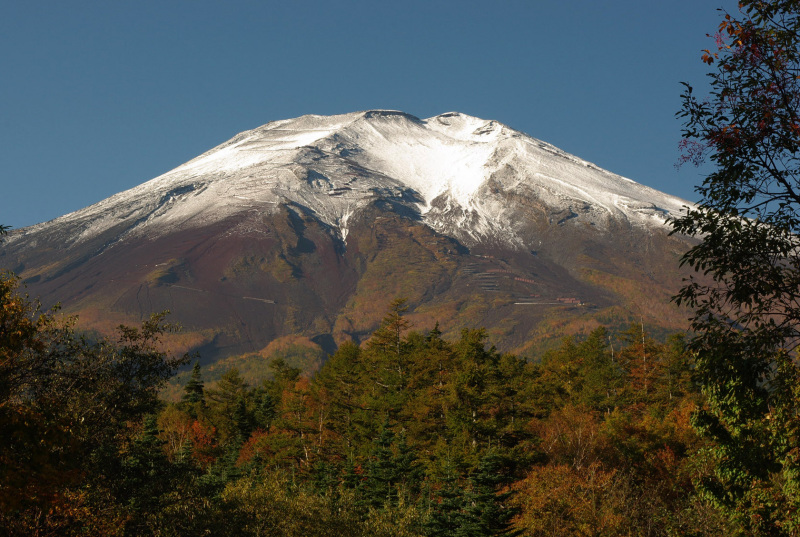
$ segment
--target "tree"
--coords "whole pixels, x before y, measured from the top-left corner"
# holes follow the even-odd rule
[[[367,348],[364,354],[366,365],[373,380],[372,396],[368,403],[373,408],[382,413],[387,411],[394,419],[399,408],[403,406],[409,395],[407,388],[409,378],[408,350],[402,337],[403,333],[409,328],[410,324],[403,315],[408,309],[405,299],[399,298],[393,300],[379,327],[374,333],[367,344]]]
[[[467,478],[468,487],[461,487],[452,467],[447,468],[425,528],[426,535],[430,537],[451,536],[466,537],[514,536],[520,533],[512,528],[512,521],[519,509],[504,505],[512,495],[511,491],[497,493],[498,488],[510,480],[502,472],[503,462],[497,451],[489,450],[480,460],[475,472]]]
[[[377,438],[373,442],[372,450],[365,468],[366,477],[362,484],[362,492],[365,504],[373,509],[380,509],[386,506],[396,505],[398,498],[397,484],[402,478],[392,447],[395,440],[395,434],[390,428],[388,420],[384,420]]]
[[[199,361],[196,361],[193,367],[190,379],[184,387],[184,394],[182,397],[182,401],[190,404],[200,404],[201,406],[205,404],[204,389],[204,383],[202,379],[201,370]]]
[[[240,374],[238,368],[231,368],[222,375],[215,388],[205,390],[206,399],[210,408],[214,423],[218,428],[222,442],[226,444],[238,444],[242,440],[239,427],[242,423],[235,423],[237,408],[241,411],[241,402],[246,396],[248,386]]]
[[[704,275],[687,280],[675,300],[692,308],[690,349],[696,354],[696,370],[710,407],[695,418],[697,428],[716,442],[708,454],[715,466],[715,475],[699,485],[708,497],[730,515],[747,535],[789,535],[800,530],[800,403],[798,362],[795,354],[800,343],[800,109],[800,0],[741,0],[738,14],[724,14],[713,50],[704,50],[703,61],[717,69],[710,73],[710,96],[698,99],[688,84],[683,98],[685,160],[698,162],[708,157],[716,168],[697,189],[702,201],[673,222],[674,231],[702,239],[681,261]]]
[[[163,323],[163,315],[157,315],[144,322],[141,328],[119,327],[119,340],[91,341],[74,331],[74,321],[58,319],[53,311],[42,311],[38,304],[17,292],[18,280],[9,274],[0,277],[0,476],[0,533],[20,533],[9,529],[26,526],[29,534],[70,534],[68,527],[82,528],[84,524],[79,513],[105,509],[121,515],[110,496],[109,476],[119,475],[122,454],[130,436],[131,426],[159,407],[158,391],[186,358],[171,358],[160,350],[159,337],[171,327]],[[59,521],[40,515],[43,513],[61,513]]]
[[[126,505],[132,515],[131,521],[126,529],[133,534],[144,534],[148,528],[148,523],[152,523],[150,519],[164,507],[166,494],[174,487],[173,482],[176,476],[163,448],[165,442],[158,437],[159,431],[155,417],[149,416],[144,419],[142,432],[132,440],[125,453],[120,466],[120,471],[112,482],[118,499]]]
[[[339,453],[351,453],[355,446],[371,436],[372,430],[369,424],[371,420],[371,412],[362,405],[365,389],[365,366],[360,347],[351,341],[345,341],[325,363],[314,378],[315,396],[329,407],[328,425],[336,434],[339,440],[334,449]]]
[[[463,525],[465,501],[465,491],[460,485],[458,472],[451,461],[447,461],[444,470],[444,474],[440,479],[440,489],[438,490],[430,509],[430,513],[425,525],[425,536],[430,537],[448,537],[456,534],[455,532]]]
[[[466,536],[483,537],[481,536],[519,535],[519,531],[512,530],[512,520],[517,513],[517,509],[508,507],[503,504],[513,495],[511,491],[497,493],[497,489],[502,485],[510,481],[502,472],[503,462],[497,452],[490,450],[483,456],[475,473],[468,478],[471,485],[465,506],[466,522],[460,533]]]

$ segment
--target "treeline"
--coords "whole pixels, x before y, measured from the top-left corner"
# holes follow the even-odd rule
[[[612,340],[602,327],[582,339],[566,338],[559,348],[531,362],[493,349],[482,330],[464,330],[457,341],[445,341],[437,327],[424,333],[409,330],[402,301],[394,301],[381,326],[363,346],[345,342],[312,379],[278,359],[271,364],[273,378],[249,387],[233,368],[213,388],[204,386],[201,368],[196,363],[180,403],[157,402],[154,393],[181,363],[153,350],[163,326],[155,319],[140,330],[125,329],[118,344],[86,342],[13,292],[15,281],[4,281],[4,307],[0,337],[4,374],[33,360],[29,377],[1,385],[0,417],[4,434],[0,448],[0,525],[9,534],[383,536],[592,535],[718,535],[729,530],[722,517],[694,494],[693,484],[708,472],[700,455],[703,447],[689,421],[702,402],[680,337],[657,344],[637,325]],[[29,330],[20,341],[14,326]]]

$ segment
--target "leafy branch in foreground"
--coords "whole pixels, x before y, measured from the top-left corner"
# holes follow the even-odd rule
[[[675,232],[699,237],[703,240],[686,254],[682,261],[706,277],[689,279],[674,300],[692,308],[690,348],[696,353],[696,368],[710,407],[696,416],[695,427],[716,442],[706,453],[716,471],[699,484],[702,490],[738,524],[743,535],[793,535],[800,530],[800,376],[796,354],[800,339],[800,103],[800,0],[740,1],[738,15],[725,14],[715,38],[715,48],[704,51],[703,61],[717,69],[709,74],[711,91],[707,99],[698,99],[687,84],[683,99],[685,161],[709,158],[716,168],[697,189],[702,202],[672,223]]]

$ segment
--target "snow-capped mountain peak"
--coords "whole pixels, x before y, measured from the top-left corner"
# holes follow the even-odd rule
[[[624,220],[639,226],[662,226],[667,215],[678,213],[687,202],[659,192],[609,172],[497,122],[451,111],[425,120],[399,111],[374,110],[331,116],[310,115],[272,122],[241,134],[165,174],[132,189],[54,221],[55,226],[68,224],[79,231],[71,240],[82,241],[123,223],[127,234],[158,235],[174,229],[215,223],[240,212],[272,211],[289,202],[306,208],[346,239],[348,218],[379,197],[395,198],[419,213],[419,217],[433,228],[467,242],[491,239],[522,246],[519,232],[521,215],[534,206],[548,206],[552,212],[565,211],[602,229],[610,218]],[[521,212],[517,204],[527,205]]]
[[[192,334],[185,340],[215,357],[260,352],[277,339],[300,335],[330,352],[344,340],[359,339],[375,330],[391,297],[407,296],[422,321],[439,321],[454,336],[465,326],[484,326],[512,348],[525,348],[552,330],[554,319],[580,319],[579,326],[588,326],[593,315],[599,319],[648,318],[658,325],[680,326],[671,307],[658,301],[673,294],[682,276],[671,264],[689,245],[684,237],[670,236],[663,220],[687,203],[614,174],[498,122],[451,112],[423,120],[399,111],[373,110],[333,116],[310,115],[273,122],[243,133],[159,177],[56,220],[12,232],[0,249],[1,264],[15,271],[45,304],[61,303],[95,330],[137,322],[155,311],[169,310]]]

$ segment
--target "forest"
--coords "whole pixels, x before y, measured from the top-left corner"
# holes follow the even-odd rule
[[[204,385],[202,368],[196,360],[179,402],[159,400],[159,387],[192,358],[165,355],[159,338],[173,328],[157,315],[138,328],[120,327],[119,340],[92,341],[76,331],[72,322],[20,295],[16,278],[2,278],[0,424],[6,433],[0,447],[0,529],[11,535],[387,535],[398,536],[579,535],[717,535],[728,532],[727,519],[696,492],[694,485],[710,472],[703,455],[709,444],[692,427],[691,418],[704,401],[693,378],[693,361],[680,336],[656,343],[638,323],[619,335],[599,327],[583,338],[566,337],[559,347],[531,360],[497,352],[481,329],[465,329],[457,341],[445,341],[436,327],[417,332],[406,321],[404,300],[392,301],[379,329],[364,344],[345,343],[310,377],[278,358],[270,362],[271,377],[249,387],[234,368],[213,385]]]
[[[688,83],[682,96],[684,160],[699,164],[708,158],[716,168],[697,188],[701,201],[672,223],[674,232],[699,239],[680,262],[696,271],[672,299],[689,310],[688,332],[655,341],[640,322],[617,334],[602,326],[533,357],[499,353],[479,327],[465,328],[457,340],[445,340],[437,326],[410,327],[401,298],[391,303],[378,329],[362,343],[343,342],[313,375],[273,358],[267,377],[250,386],[234,367],[206,387],[197,357],[172,355],[165,350],[165,337],[176,328],[160,313],[138,327],[120,326],[116,338],[94,338],[76,329],[76,320],[45,309],[24,294],[15,275],[0,274],[0,535],[457,536],[798,536],[800,532],[800,215],[800,8],[799,0],[741,0],[738,14],[725,13],[703,62],[717,69],[709,74],[709,95],[697,97]],[[179,369],[194,366],[178,401],[160,398],[166,383]]]

